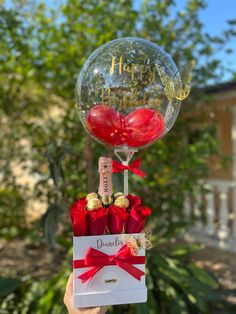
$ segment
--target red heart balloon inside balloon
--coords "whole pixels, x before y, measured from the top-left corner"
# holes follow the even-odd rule
[[[88,114],[87,119],[87,127],[89,131],[90,131],[92,135],[108,144],[115,145],[123,145],[120,134],[122,131],[122,124],[121,120],[122,118],[118,112],[110,106],[106,106],[102,104],[98,104],[91,108]]]
[[[111,107],[99,104],[93,107],[92,107],[87,116],[87,127],[92,135],[106,143],[114,146],[125,145],[132,147],[141,147],[159,138],[163,133],[165,124],[164,119],[160,113],[152,109],[144,108],[139,108],[134,110],[126,116],[121,115]]]
[[[143,108],[138,108],[133,111],[125,117],[124,122],[125,120],[125,126],[126,130],[129,135],[127,138],[127,145],[131,147],[140,147],[146,145],[160,137],[163,133],[165,124],[164,119],[161,114],[153,109]]]

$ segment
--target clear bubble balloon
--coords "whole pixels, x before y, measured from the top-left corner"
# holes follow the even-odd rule
[[[186,97],[183,89],[179,72],[171,57],[158,46],[145,40],[138,38],[122,38],[110,42],[97,49],[89,58],[84,65],[79,76],[76,86],[76,103],[81,120],[84,126],[94,138],[106,145],[110,145],[116,148],[132,148],[137,149],[145,147],[153,143],[166,134],[172,126],[178,114],[181,100]]]

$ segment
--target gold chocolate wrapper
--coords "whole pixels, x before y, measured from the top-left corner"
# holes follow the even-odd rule
[[[101,200],[97,199],[93,198],[95,199],[90,199],[87,204],[87,210],[89,210],[98,209],[103,207]]]
[[[125,196],[124,195],[122,192],[118,192],[114,194],[114,198],[116,199],[121,196]]]
[[[87,202],[88,201],[92,199],[98,199],[98,194],[94,192],[91,192],[93,193],[89,193],[86,197]]]
[[[105,204],[105,206],[110,204],[113,203],[113,199],[112,196],[106,195],[102,196],[101,199],[104,206]]]
[[[115,200],[114,204],[115,206],[128,208],[129,206],[129,200],[124,196],[120,196]]]

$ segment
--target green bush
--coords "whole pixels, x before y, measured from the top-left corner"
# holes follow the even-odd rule
[[[7,189],[1,189],[0,192],[0,236],[10,239],[17,236],[24,234],[26,229],[25,218],[25,201],[22,196],[20,192],[16,189],[9,188]]]

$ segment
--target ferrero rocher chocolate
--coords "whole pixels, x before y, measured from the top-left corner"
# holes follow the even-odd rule
[[[115,206],[128,208],[129,206],[129,200],[124,196],[120,196],[117,198],[116,199],[114,203]]]
[[[100,200],[96,198],[88,200],[87,205],[87,210],[89,210],[98,209],[103,207],[101,200]]]
[[[121,196],[125,196],[124,195],[122,192],[118,192],[114,194],[114,198],[116,199]]]
[[[110,204],[114,201],[113,200],[112,196],[107,195],[103,195],[101,198],[103,205],[105,205],[105,206]]]
[[[89,193],[86,197],[87,202],[88,201],[92,199],[97,199],[98,198],[98,194],[94,192],[91,193]]]

